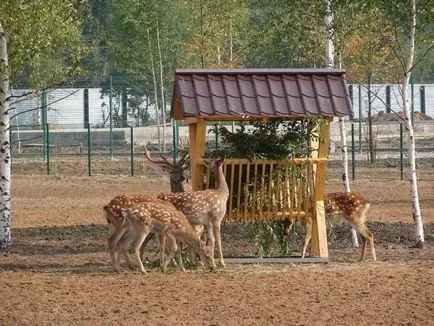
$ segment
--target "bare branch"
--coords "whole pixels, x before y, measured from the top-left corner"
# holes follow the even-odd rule
[[[377,95],[379,94],[372,91],[370,91],[368,87],[362,82],[351,76],[351,79],[355,80],[360,85],[370,92],[374,97],[386,106],[387,106],[387,104],[382,98]],[[397,118],[403,122],[405,121],[396,111],[391,108],[389,108],[392,113],[396,115]]]
[[[431,52],[434,48],[434,44],[433,44],[425,51],[426,52],[422,54],[414,63],[410,69],[410,71],[414,70],[417,65],[422,61],[423,61],[424,58],[428,56],[429,52]]]
[[[33,111],[38,110],[45,107],[53,104],[71,96],[78,92],[80,90],[75,90],[75,91],[67,95],[49,103],[48,102],[46,106],[41,106],[34,108],[26,110],[19,112],[12,116],[11,117],[10,119],[12,119],[22,114]],[[6,111],[8,112],[15,109],[15,106],[14,108],[10,108],[10,109]]]

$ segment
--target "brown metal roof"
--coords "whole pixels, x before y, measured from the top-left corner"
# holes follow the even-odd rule
[[[309,116],[352,116],[352,107],[344,78],[345,70],[328,69],[181,69],[175,71],[176,78],[173,92],[172,107],[172,117],[180,120],[190,117],[215,118],[223,117],[235,120],[245,117],[268,117],[299,118]]]

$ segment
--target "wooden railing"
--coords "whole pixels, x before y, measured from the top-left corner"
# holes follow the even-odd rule
[[[325,163],[326,159],[308,158],[303,159],[281,160],[259,160],[237,159],[226,159],[224,165],[224,172],[230,192],[226,217],[227,221],[280,220],[290,217],[299,218],[307,214],[311,214],[315,206],[314,197],[315,184],[314,179],[314,172],[318,164]],[[206,187],[214,184],[208,170],[206,181]]]

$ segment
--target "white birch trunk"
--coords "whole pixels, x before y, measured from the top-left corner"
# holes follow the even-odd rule
[[[334,54],[333,33],[333,29],[332,25],[333,17],[331,7],[331,0],[324,0],[325,6],[326,8],[324,21],[325,25],[326,36],[325,43],[326,65],[327,68],[334,68]]]
[[[325,0],[326,13],[325,17],[326,41],[326,66],[329,68],[334,68],[334,55],[333,32],[333,25],[332,27],[333,16],[331,8],[331,0]],[[339,121],[341,140],[342,161],[343,173],[343,180],[346,192],[351,192],[350,188],[348,176],[348,158],[346,137],[344,120],[342,116]],[[351,231],[353,246],[358,247],[359,246],[356,231],[352,227]],[[338,65],[341,65],[340,61]]]
[[[10,150],[9,135],[10,131],[9,124],[10,121],[9,116],[9,72],[7,46],[7,41],[4,29],[0,21],[0,118],[0,191],[0,251],[8,251],[11,246],[11,190],[11,165]]]
[[[348,162],[348,149],[347,145],[346,136],[345,121],[343,117],[339,117],[339,124],[341,140],[341,149],[343,165],[342,166],[343,171],[342,178],[345,190],[345,192],[350,192],[351,190],[349,181]],[[353,246],[355,247],[359,247],[359,244],[356,230],[353,228],[351,228],[351,233]]]
[[[423,222],[420,208],[418,191],[417,180],[416,162],[415,139],[414,129],[411,118],[410,107],[408,95],[408,87],[411,75],[411,70],[413,65],[415,45],[416,17],[416,7],[415,0],[413,0],[411,10],[410,50],[406,65],[405,72],[402,84],[402,94],[404,117],[404,122],[409,142],[408,156],[410,168],[409,175],[413,208],[413,217],[415,224],[416,247],[424,247],[424,235]]]
[[[161,150],[160,144],[161,146],[160,126],[159,112],[158,95],[157,85],[156,80],[154,64],[153,57],[152,49],[151,45],[149,29],[147,30],[148,42],[149,52],[151,63],[151,67],[153,80],[154,92],[154,97],[156,109],[156,118],[157,130],[158,144]]]
[[[159,57],[160,75],[161,96],[162,106],[162,112],[163,132],[163,151],[166,151],[166,116],[165,97],[164,92],[163,73],[163,69],[161,52],[160,43],[159,29],[157,26],[157,44]]]

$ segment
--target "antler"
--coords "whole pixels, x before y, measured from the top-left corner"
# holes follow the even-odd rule
[[[162,158],[161,160],[153,159],[151,158],[150,153],[145,144],[144,149],[144,154],[147,159],[152,163],[163,165],[166,167],[170,167],[173,165],[163,156],[160,157]]]

